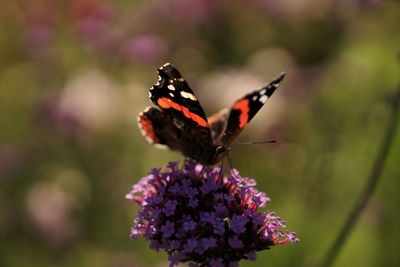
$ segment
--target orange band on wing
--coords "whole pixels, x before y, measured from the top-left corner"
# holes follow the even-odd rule
[[[199,126],[206,127],[208,127],[208,124],[207,123],[203,118],[196,114],[191,112],[189,112],[187,108],[185,108],[188,112],[190,116],[190,119],[191,119],[196,122]],[[187,117],[189,118],[189,117],[185,115]],[[185,112],[183,113],[185,114]]]
[[[245,98],[236,103],[233,107],[233,109],[240,110],[239,125],[240,128],[242,128],[248,123],[249,113],[248,115],[249,109],[249,100]]]
[[[207,123],[203,118],[196,114],[189,111],[189,109],[185,107],[180,105],[168,98],[162,97],[157,100],[157,104],[162,108],[166,109],[171,108],[182,112],[184,116],[190,119],[195,122],[200,126],[204,127],[208,127]]]
[[[168,98],[161,98],[157,100],[157,104],[162,108],[169,108],[172,106],[167,102],[170,101]]]
[[[159,143],[159,140],[156,135],[154,131],[152,121],[147,118],[148,117],[142,116],[140,118],[140,126],[143,131],[143,132],[147,138],[148,137],[153,143]]]

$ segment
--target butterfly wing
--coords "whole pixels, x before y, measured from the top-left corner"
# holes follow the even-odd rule
[[[225,132],[222,138],[222,144],[229,145],[238,135],[242,130],[262,107],[265,103],[279,86],[281,81],[284,79],[285,74],[283,73],[276,78],[266,86],[260,89],[246,95],[242,98],[235,102],[231,108],[227,122]]]
[[[169,63],[166,63],[158,69],[159,81],[149,90],[150,100],[157,106],[164,110],[168,110],[168,114],[175,118],[188,124],[207,128],[209,127],[206,116],[195,95],[185,80],[181,75],[178,70]]]
[[[147,107],[144,111],[140,113],[137,119],[138,121],[138,126],[146,140],[150,143],[160,148],[169,148],[173,150],[179,150],[180,147],[177,141],[176,135],[177,129],[166,114],[165,112],[154,107]]]
[[[190,157],[202,163],[207,164],[214,153],[214,148],[210,128],[205,114],[196,97],[185,80],[178,71],[171,64],[167,63],[158,69],[159,80],[150,90],[150,99],[159,108],[151,108],[143,113],[139,118],[140,129],[146,128],[145,135],[152,140],[155,144],[165,145],[171,149],[181,151],[183,155]],[[145,125],[152,125],[152,130],[150,127]],[[153,132],[153,136],[158,138],[151,138]]]
[[[228,120],[229,113],[229,109],[225,108],[215,113],[207,118],[210,128],[213,141],[214,145],[218,147],[219,146],[223,145],[222,140],[223,136],[225,132]]]

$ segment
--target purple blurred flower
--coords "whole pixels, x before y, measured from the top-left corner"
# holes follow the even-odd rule
[[[228,239],[228,241],[229,245],[233,248],[235,249],[239,249],[243,248],[244,244],[243,243],[238,236],[234,236]]]
[[[28,51],[32,53],[32,55],[38,59],[47,59],[51,56],[52,50],[52,43],[55,36],[57,23],[59,18],[56,5],[50,2],[45,4],[39,2],[33,7],[29,6],[22,12],[24,23],[23,41]]]
[[[177,265],[181,262],[189,262],[189,266],[238,266],[238,262],[242,259],[256,260],[256,251],[267,249],[273,246],[299,241],[295,233],[280,231],[286,224],[273,212],[261,213],[257,210],[269,201],[265,194],[254,188],[254,180],[242,178],[236,170],[232,170],[231,175],[227,177],[220,177],[220,167],[205,167],[190,160],[186,160],[183,167],[179,168],[176,162],[169,163],[167,167],[162,169],[153,169],[150,174],[136,183],[126,197],[140,205],[141,209],[131,231],[131,238],[143,236],[150,241],[150,247],[156,250],[163,249],[168,253],[171,267]]]
[[[109,26],[111,22],[112,15],[112,11],[110,6],[101,1],[93,0],[77,0],[72,3],[72,15],[75,20],[75,25],[77,33],[83,38],[89,41],[93,41],[103,37],[107,31]]]
[[[144,62],[153,62],[160,59],[167,51],[167,46],[165,42],[161,37],[154,35],[138,35],[126,41],[122,48],[122,55],[128,59],[128,60]]]
[[[37,24],[35,25],[30,25],[27,29],[25,34],[26,36],[26,40],[28,45],[37,48],[43,47],[48,45],[53,36],[53,30],[50,26],[46,25]]]
[[[38,104],[37,116],[40,122],[46,126],[72,139],[76,139],[82,131],[83,127],[81,119],[74,113],[65,111],[60,108],[60,103],[61,99],[60,95],[49,95],[51,96],[46,96],[41,99]]]
[[[94,17],[90,17],[83,19],[79,20],[79,21],[76,26],[76,30],[77,32],[83,39],[88,40],[95,40],[103,36],[103,33],[105,33],[108,25],[108,21],[107,21],[102,18],[95,17],[93,16]]]

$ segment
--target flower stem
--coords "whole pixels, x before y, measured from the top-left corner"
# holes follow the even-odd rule
[[[399,84],[390,109],[390,115],[383,139],[374,163],[364,189],[358,200],[350,213],[337,238],[328,251],[320,267],[328,267],[332,266],[334,262],[354,227],[367,204],[376,187],[384,167],[389,151],[391,145],[395,136],[396,130],[398,125],[400,109],[400,84]]]

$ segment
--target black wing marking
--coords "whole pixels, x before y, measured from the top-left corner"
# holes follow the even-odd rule
[[[168,109],[168,114],[169,114],[176,119],[187,124],[190,124],[208,128],[209,127],[206,116],[195,95],[185,80],[176,68],[169,63],[166,63],[158,69],[159,81],[152,87],[151,87],[149,92],[151,101],[160,108],[165,110]]]
[[[185,156],[190,157],[202,163],[208,163],[209,159],[213,154],[213,150],[210,150],[208,142],[209,129],[201,127],[187,127],[189,125],[177,126],[173,118],[167,113],[169,112],[153,107],[149,107],[138,116],[139,127],[148,142],[157,145],[166,146],[172,150],[180,151]]]
[[[175,150],[180,149],[177,147],[178,143],[174,139],[168,138],[169,136],[168,132],[171,132],[172,129],[168,130],[163,130],[170,127],[171,122],[168,116],[158,109],[154,107],[147,107],[144,111],[140,113],[137,119],[138,121],[138,126],[146,140],[151,144],[153,144],[158,147],[163,148],[169,147],[170,149]]]
[[[229,145],[238,135],[242,130],[262,107],[265,103],[271,96],[279,86],[281,81],[284,79],[285,73],[282,73],[266,86],[260,89],[246,95],[242,98],[235,102],[232,107],[228,119],[226,129],[222,141],[224,144]]]

